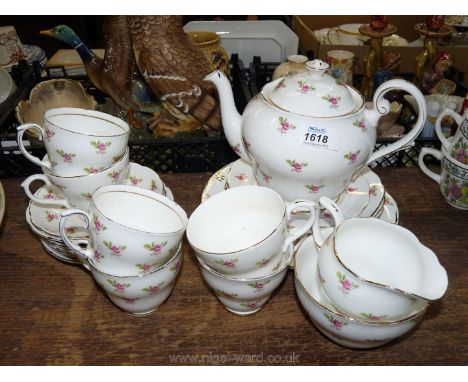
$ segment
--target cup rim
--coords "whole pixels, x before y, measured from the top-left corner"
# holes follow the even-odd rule
[[[288,260],[283,260],[285,264],[281,264],[279,268],[273,272],[265,276],[256,277],[248,278],[244,278],[234,277],[220,273],[207,265],[202,259],[197,256],[196,257],[200,265],[206,270],[210,273],[217,277],[236,282],[246,282],[263,280],[274,276],[281,272],[288,266],[289,266],[295,255],[295,251],[291,251],[287,259]]]
[[[109,114],[94,110],[90,110],[78,108],[55,108],[47,110],[44,114],[43,119],[44,121],[53,126],[64,131],[74,134],[91,137],[95,137],[108,138],[124,136],[129,134],[130,128],[128,124],[122,120]],[[118,134],[88,134],[83,132],[73,131],[65,127],[59,126],[51,121],[50,120],[51,117],[57,116],[58,115],[73,115],[84,116],[89,118],[93,118],[103,120],[116,126],[123,130],[123,132]]]
[[[93,173],[80,174],[78,175],[64,176],[58,175],[50,171],[47,167],[43,166],[40,167],[43,171],[45,175],[50,176],[57,178],[64,179],[83,178],[88,177],[97,176],[114,167],[117,167],[120,163],[125,161],[129,156],[129,148],[128,145],[124,153],[117,161],[101,170],[99,172]],[[48,154],[46,154],[43,159],[49,161]]]
[[[407,296],[416,297],[425,301],[426,301],[426,305],[430,302],[436,300],[431,300],[421,296],[415,293],[409,292],[389,285],[374,281],[369,280],[359,275],[354,271],[352,270],[341,260],[337,246],[336,236],[345,223],[355,220],[368,220],[370,219],[377,224],[390,227],[395,230],[402,230],[412,242],[418,245],[423,246],[429,250],[431,250],[424,246],[412,232],[405,228],[401,226],[391,223],[383,221],[377,218],[369,217],[366,218],[362,217],[354,217],[344,221],[335,228],[333,234],[333,242],[332,247],[333,253],[336,259],[341,266],[350,273],[361,282],[369,285],[382,287],[389,290],[403,294]]]
[[[224,191],[211,197],[204,202],[198,205],[192,214],[190,219],[200,207],[204,205],[218,196],[226,192],[241,192],[233,190],[237,190],[249,188],[254,189],[262,189],[268,192],[272,192],[275,197],[282,201],[283,205],[283,214],[281,219],[279,222],[268,235],[255,243],[252,244],[247,247],[233,251],[227,252],[212,252],[204,250],[193,244],[189,236],[189,228],[190,218],[187,226],[187,230],[186,234],[188,242],[193,249],[204,253],[205,254],[215,256],[231,256],[248,250],[262,243],[268,239],[275,234],[283,223],[286,217],[286,206],[283,200],[279,194],[275,191],[267,187],[259,186],[247,185],[249,186],[238,187],[232,188]]]
[[[96,210],[103,216],[114,224],[124,228],[138,233],[149,234],[154,234],[169,235],[178,233],[185,230],[188,223],[188,219],[185,211],[176,203],[165,196],[156,192],[124,184],[114,184],[98,187],[93,193],[91,199],[90,206],[93,205]],[[110,218],[97,207],[94,201],[95,196],[99,193],[105,193],[107,192],[119,192],[132,193],[147,197],[156,201],[164,205],[171,210],[181,219],[182,227],[176,231],[166,232],[152,232],[134,228],[128,226],[118,222]]]
[[[319,301],[306,289],[299,276],[297,268],[297,262],[294,268],[294,272],[295,280],[297,284],[307,296],[308,298],[312,300],[314,304],[327,311],[337,316],[356,323],[370,325],[393,325],[409,321],[420,315],[423,315],[427,310],[430,304],[427,304],[419,311],[407,317],[396,320],[390,320],[368,321],[359,319],[333,309],[324,305]],[[295,252],[295,256],[296,255],[307,238],[306,237],[299,245]],[[316,271],[311,277],[317,277]],[[316,261],[318,261],[318,253],[316,254],[317,258]]]
[[[182,249],[182,242],[180,242],[178,247],[174,254],[169,260],[159,267],[155,269],[150,272],[136,275],[132,275],[120,276],[111,274],[98,269],[91,259],[87,256],[86,263],[88,264],[96,271],[101,274],[107,276],[117,278],[127,279],[130,278],[142,278],[151,275],[156,272],[161,270],[166,267],[178,256]]]

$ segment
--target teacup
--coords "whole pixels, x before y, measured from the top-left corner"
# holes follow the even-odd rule
[[[247,315],[255,313],[261,309],[269,299],[274,290],[278,287],[287,275],[288,267],[293,258],[293,252],[283,255],[280,264],[269,274],[262,277],[254,278],[237,278],[219,273],[212,269],[198,257],[200,269],[204,279],[214,292],[219,301],[223,304],[225,308],[233,313],[240,315]]]
[[[50,172],[58,176],[72,176],[83,175],[107,168],[122,156],[127,148],[129,135],[129,127],[127,123],[106,113],[76,108],[56,108],[44,112],[43,127],[33,123],[26,123],[17,128],[18,132],[17,139],[20,150],[32,162],[45,168]],[[28,152],[23,143],[23,134],[30,129],[35,129],[40,133],[40,137],[44,142],[48,156],[46,160],[41,160]]]
[[[461,209],[468,210],[468,165],[465,165],[455,159],[442,147],[442,152],[431,148],[422,148],[420,153],[418,162],[421,169],[424,173],[440,185],[440,190],[447,203],[448,203],[454,207]],[[424,157],[427,155],[431,155],[441,161],[441,172],[438,174],[428,169],[424,162]]]
[[[432,251],[420,243],[414,234],[403,227],[374,218],[353,218],[344,220],[336,204],[326,197],[322,197],[319,202],[332,213],[335,221],[335,230],[324,242],[320,232],[314,229],[314,238],[320,247],[317,270],[322,289],[335,309],[354,318],[378,317],[383,321],[391,321],[400,320],[421,311],[429,302],[442,298],[447,288],[447,274]]]
[[[180,270],[182,261],[182,255],[181,246],[180,244],[170,259],[166,263],[150,272],[142,275],[132,276],[120,276],[106,273],[96,268],[92,261],[85,261],[83,264],[91,273],[96,282],[100,285],[112,302],[121,309],[133,315],[145,315],[153,312],[168,298],[173,289],[176,278]]]
[[[32,175],[20,184],[29,198],[33,201],[40,204],[46,204],[61,205],[67,208],[75,207],[84,209],[88,208],[93,193],[98,187],[114,184],[120,184],[127,178],[129,169],[129,148],[126,152],[116,163],[105,169],[94,172],[84,175],[64,177],[55,175],[45,168],[43,168],[44,174],[38,174]],[[30,190],[31,183],[37,180],[41,180],[47,185],[59,190],[64,197],[63,199],[41,199],[34,195]]]
[[[353,82],[354,53],[348,51],[342,50],[331,50],[327,52],[326,62],[330,65],[329,71],[331,75],[335,78],[351,86]]]
[[[463,165],[468,165],[468,112],[465,112],[464,116],[462,116],[448,108],[439,115],[435,123],[436,133],[447,153]],[[450,140],[446,138],[442,130],[441,124],[444,117],[451,116],[459,126],[455,134]]]
[[[356,318],[340,312],[324,301],[320,292],[321,285],[318,276],[317,269],[318,251],[312,238],[308,238],[300,245],[295,257],[295,288],[299,301],[318,330],[331,340],[342,346],[359,349],[374,348],[385,344],[402,336],[414,328],[423,317],[427,309],[423,309],[415,314],[408,316],[401,320],[386,322],[376,315],[367,315]]]
[[[222,274],[246,278],[260,277],[270,274],[278,265],[281,261],[283,252],[292,251],[292,243],[307,232],[311,227],[315,218],[315,202],[305,201],[292,202],[287,208],[280,195],[273,190],[265,187],[255,186],[245,186],[227,190],[213,196],[197,207],[191,216],[187,228],[187,239],[198,257],[211,268]],[[305,209],[311,211],[307,220],[288,232],[287,225],[293,210]]]
[[[334,45],[363,45],[368,38],[359,32],[359,28],[362,24],[354,23],[349,24],[345,24],[330,29],[327,34],[327,38],[330,43]]]
[[[87,211],[74,209],[63,211],[59,226],[62,239],[68,247],[74,251],[81,259],[89,259],[93,266],[103,272],[118,276],[131,276],[151,272],[159,267],[172,257],[179,246],[183,237],[187,223],[187,215],[181,207],[161,194],[148,190],[126,185],[112,185],[99,188],[93,193],[89,207]],[[84,218],[90,239],[85,250],[77,246],[68,239],[66,231],[66,224],[68,216],[78,215]]]

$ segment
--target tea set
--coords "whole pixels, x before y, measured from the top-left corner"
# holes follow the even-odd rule
[[[210,178],[203,191],[200,204],[189,218],[173,199],[170,191],[151,170],[128,161],[126,124],[94,112],[65,109],[50,110],[44,114],[44,127],[27,124],[19,127],[18,141],[26,129],[37,129],[46,141],[47,156],[41,160],[27,154],[29,159],[42,166],[43,173],[29,178],[22,184],[31,201],[26,213],[31,230],[47,242],[43,245],[83,265],[116,306],[134,315],[152,313],[169,297],[182,263],[181,243],[185,234],[199,264],[201,276],[227,311],[240,315],[255,314],[265,305],[293,266],[297,296],[314,325],[335,343],[352,348],[369,348],[379,346],[408,332],[420,321],[432,301],[442,298],[447,288],[447,274],[432,251],[420,243],[412,233],[398,225],[398,207],[377,176],[368,166],[372,161],[409,146],[422,129],[426,118],[426,105],[423,96],[415,86],[405,80],[390,80],[376,90],[372,107],[366,106],[363,97],[354,89],[327,74],[328,64],[319,60],[306,62],[307,71],[280,78],[269,83],[250,101],[242,116],[236,111],[229,81],[221,71],[215,71],[204,79],[214,83],[219,93],[224,130],[228,141],[240,159],[220,169]],[[373,152],[379,118],[390,111],[389,102],[383,98],[386,91],[400,89],[413,95],[419,108],[419,117],[413,129],[393,144]],[[30,190],[30,183],[39,179],[46,184],[33,194]],[[115,149],[106,161],[99,152]],[[73,136],[73,144],[69,146],[66,134]]]

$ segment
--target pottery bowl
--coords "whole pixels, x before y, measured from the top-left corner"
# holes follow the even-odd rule
[[[30,123],[34,123],[42,126],[44,113],[48,110],[63,107],[78,108],[90,110],[96,110],[98,105],[94,98],[86,93],[85,89],[79,81],[68,79],[54,79],[41,82],[32,89],[28,100],[20,101],[15,109],[17,119],[20,124]],[[30,134],[38,137],[36,130],[29,130]]]
[[[247,315],[255,313],[261,309],[266,303],[275,289],[281,284],[287,274],[289,264],[293,257],[293,253],[282,256],[281,262],[271,273],[265,276],[256,278],[238,278],[222,274],[215,271],[199,258],[198,259],[202,276],[206,282],[214,292],[216,296],[226,309],[238,315]]]
[[[21,185],[30,199],[40,204],[50,204],[61,205],[68,208],[76,207],[78,208],[87,209],[91,200],[91,197],[95,190],[103,186],[122,183],[128,174],[129,168],[129,149],[127,148],[125,154],[114,164],[102,170],[91,171],[85,175],[64,177],[55,175],[43,167],[43,174],[38,174],[28,177]],[[59,190],[61,194],[65,195],[67,199],[53,199],[45,200],[35,197],[30,190],[30,184],[36,180],[41,180],[47,185]],[[43,160],[47,160],[47,155]]]
[[[173,289],[175,281],[181,267],[182,257],[181,244],[173,256],[173,257],[163,265],[149,273],[136,276],[127,276],[125,277],[107,274],[97,269],[91,261],[84,262],[84,266],[89,270],[96,281],[106,293],[111,301],[117,306],[123,310],[134,315],[145,315],[150,313],[157,309],[169,296]]]
[[[310,239],[303,242],[296,253],[295,262],[295,289],[300,302],[312,322],[321,333],[339,345],[346,347],[359,349],[374,348],[383,345],[404,335],[414,328],[423,317],[426,312],[425,308],[414,315],[392,322],[381,322],[379,317],[370,316],[366,319],[358,319],[342,313],[322,301],[320,293],[320,284],[317,274],[317,253],[314,242]]]
[[[0,67],[0,104],[7,100],[9,97],[16,89],[17,88],[15,83],[8,72],[4,69]]]
[[[318,270],[320,283],[324,292],[332,304],[337,310],[355,318],[378,317],[384,321],[393,321],[402,319],[422,311],[429,302],[441,298],[447,289],[447,275],[445,269],[439,263],[436,255],[428,248],[421,244],[410,231],[402,227],[373,218],[352,218],[341,223],[329,237],[320,250],[318,258]]]

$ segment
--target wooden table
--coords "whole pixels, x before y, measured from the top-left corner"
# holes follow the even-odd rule
[[[404,338],[381,348],[368,351],[359,351],[343,348],[330,341],[317,331],[299,305],[293,285],[293,275],[290,271],[283,285],[262,310],[252,316],[241,317],[228,312],[208,289],[201,278],[193,252],[184,238],[184,264],[172,295],[157,311],[147,317],[134,317],[116,308],[96,285],[84,268],[65,264],[48,255],[26,225],[25,212],[28,200],[20,186],[21,179],[2,179],[7,201],[5,216],[0,233],[0,365],[97,365],[240,364],[381,365],[463,365],[468,363],[468,212],[455,209],[445,203],[435,183],[426,177],[416,168],[387,168],[376,170],[387,189],[395,198],[400,208],[400,224],[413,231],[420,240],[435,251],[449,275],[449,288],[443,300],[433,304],[422,323],[411,333]],[[176,200],[190,215],[199,203],[201,192],[211,173],[161,175],[173,192]]]

